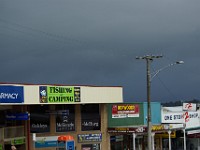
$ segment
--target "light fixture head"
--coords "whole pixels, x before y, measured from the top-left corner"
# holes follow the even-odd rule
[[[184,64],[184,61],[177,61],[176,64]]]

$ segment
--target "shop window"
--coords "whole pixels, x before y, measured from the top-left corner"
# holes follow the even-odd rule
[[[56,105],[55,118],[56,116],[56,132],[60,132],[75,131],[75,105]]]
[[[81,123],[82,131],[95,130],[100,130],[101,125],[100,124],[101,120],[100,122],[100,117],[99,104],[84,104],[86,105],[81,105]]]
[[[30,127],[31,133],[39,133],[50,132],[50,114],[48,113],[49,107],[48,105],[32,105],[34,106],[30,106]]]
[[[4,127],[5,125],[5,114],[6,116],[5,111],[0,111],[0,127]]]

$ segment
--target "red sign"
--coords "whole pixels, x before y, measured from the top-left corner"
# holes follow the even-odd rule
[[[183,110],[188,111],[196,111],[196,104],[192,103],[183,103]]]
[[[135,117],[139,117],[139,105],[135,104],[115,104],[117,105],[113,105],[112,108],[112,118],[122,118]]]
[[[139,127],[130,127],[132,128],[128,127],[122,127],[112,128],[108,128],[108,132],[111,133],[142,133],[147,132],[147,128],[142,126],[137,126]]]

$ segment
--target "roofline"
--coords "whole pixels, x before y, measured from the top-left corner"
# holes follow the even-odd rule
[[[3,84],[1,85],[6,84],[11,84],[24,85],[46,85],[59,86],[81,86],[94,87],[121,87],[121,88],[124,86],[105,86],[91,85],[73,85],[69,84],[71,85],[61,84],[39,84],[25,83],[14,83],[0,82],[0,84]]]

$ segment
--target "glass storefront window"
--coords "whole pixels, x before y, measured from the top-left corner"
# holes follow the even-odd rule
[[[48,105],[42,105],[44,106],[38,105],[33,105],[35,106],[30,106],[30,127],[31,133],[39,133],[50,132],[50,114],[48,113],[49,107]]]
[[[75,131],[75,105],[56,105],[56,132],[60,132]]]
[[[5,111],[1,111],[0,109],[0,127],[4,127],[5,125],[5,115],[6,115]]]
[[[81,105],[81,126],[82,131],[95,130],[100,130],[101,125],[100,124],[100,117],[99,104],[84,104],[86,105]]]

